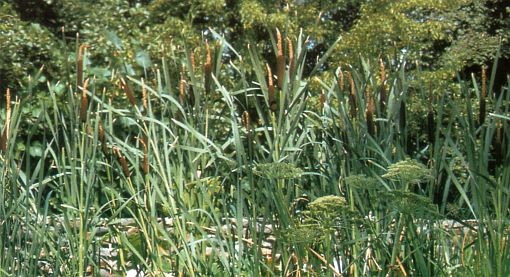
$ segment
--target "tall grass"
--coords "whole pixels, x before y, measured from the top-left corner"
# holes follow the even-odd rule
[[[165,273],[178,273],[184,276],[221,275],[321,275],[331,276],[402,275],[509,275],[510,269],[505,261],[510,260],[508,218],[510,174],[508,140],[509,88],[493,92],[494,75],[457,81],[458,90],[441,91],[414,81],[407,73],[405,62],[361,58],[358,65],[342,65],[330,77],[321,70],[331,50],[321,57],[309,75],[305,76],[306,40],[302,34],[295,37],[276,31],[274,42],[274,61],[262,61],[255,46],[249,45],[249,57],[239,57],[224,64],[223,52],[238,53],[225,41],[204,42],[199,48],[165,55],[158,68],[144,68],[145,78],[129,77],[113,67],[109,86],[99,84],[83,62],[86,47],[78,47],[77,81],[62,96],[57,93],[57,83],[48,83],[46,107],[36,123],[47,131],[37,138],[25,136],[25,146],[37,139],[45,146],[38,159],[16,148],[24,99],[9,102],[3,126],[6,144],[1,153],[0,228],[0,273],[7,276],[76,275],[122,274],[131,269],[158,277]],[[444,219],[450,219],[466,228],[443,228]],[[117,250],[115,257],[103,257],[109,242]]]

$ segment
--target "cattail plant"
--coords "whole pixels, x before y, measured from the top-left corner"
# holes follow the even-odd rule
[[[2,135],[0,138],[0,150],[4,153],[8,152],[7,151],[8,142],[10,131],[11,111],[11,97],[10,90],[11,89],[7,88],[6,93],[6,119]]]
[[[288,54],[289,58],[289,78],[292,78],[293,74],[294,76],[295,66],[295,60],[294,53],[293,44],[291,39],[287,37]]]
[[[121,87],[126,95],[126,96],[131,104],[135,107],[137,106],[137,101],[132,90],[128,84],[127,84],[123,78],[120,78],[121,86]]]
[[[481,91],[479,99],[480,103],[479,104],[479,125],[483,124],[485,120],[486,108],[486,99],[485,101],[487,94],[487,84],[486,67],[484,66],[483,65],[482,70]]]
[[[266,64],[267,71],[268,77],[268,98],[270,110],[275,113],[276,109],[275,90],[273,82],[272,72],[270,67],[269,64]]]
[[[283,87],[284,78],[285,72],[285,60],[283,54],[283,46],[282,37],[280,31],[276,28],[277,34],[277,53],[276,57],[277,69],[277,76],[278,86],[281,90]]]
[[[130,172],[127,160],[126,159],[122,154],[120,150],[117,146],[114,146],[113,148],[113,152],[117,158],[122,168],[123,172],[126,177],[130,177]]]
[[[496,165],[501,165],[503,161],[503,157],[504,157],[502,144],[503,136],[502,138],[503,129],[503,125],[501,121],[501,119],[497,119],[496,122],[495,126],[496,128],[496,132],[494,142],[494,150],[493,148]]]
[[[207,41],[206,42],[206,61],[204,65],[204,82],[205,92],[208,93],[210,92],[211,83],[212,79],[212,61],[211,50],[209,45]]]
[[[81,87],[82,92],[81,99],[81,103],[79,117],[81,122],[85,122],[87,118],[88,102],[88,97],[86,91],[89,83],[89,79],[86,79],[84,84],[83,85],[82,89]]]
[[[365,113],[366,120],[368,133],[372,136],[374,136],[376,128],[375,127],[374,118],[375,108],[374,97],[373,97],[369,87],[367,87],[365,92],[367,105]]]
[[[350,72],[346,72],[347,78],[350,88],[350,93],[349,97],[350,103],[350,111],[351,117],[352,119],[356,118],[357,112],[357,111],[356,90],[353,78],[352,79],[352,75]]]
[[[387,100],[386,89],[386,74],[385,67],[384,63],[382,59],[380,59],[379,73],[380,75],[380,91],[379,95],[380,105],[380,110],[383,115],[385,110]]]

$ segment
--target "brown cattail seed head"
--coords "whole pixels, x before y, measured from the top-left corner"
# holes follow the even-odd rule
[[[204,82],[205,92],[208,93],[210,92],[211,83],[212,79],[212,57],[210,48],[208,43],[206,40],[206,61],[204,65]]]
[[[184,75],[181,71],[181,76],[179,88],[179,99],[181,104],[184,104],[185,100],[185,93],[186,81],[184,77]]]
[[[148,110],[148,97],[146,87],[144,83],[144,79],[142,77],[141,81],[142,85],[142,102],[144,109],[145,112],[149,111]]]
[[[242,123],[248,133],[252,132],[251,131],[251,119],[249,114],[248,111],[244,111],[242,115]]]
[[[8,140],[10,133],[11,110],[11,97],[10,90],[11,89],[7,88],[6,93],[6,120],[5,122],[4,129],[0,138],[0,150],[4,153],[8,152],[7,151]]]
[[[294,53],[293,44],[291,39],[287,37],[287,41],[289,60],[289,77],[292,81],[295,69],[295,60]]]
[[[141,138],[140,143],[141,143],[143,150],[143,154],[142,169],[144,174],[147,175],[149,172],[149,168],[148,149],[148,139],[146,135],[144,135],[142,140]]]
[[[88,45],[84,44],[80,46],[78,50],[77,64],[77,84],[76,82],[77,88],[82,87],[83,83],[83,53],[85,48],[88,48]]]
[[[385,110],[387,100],[386,89],[386,75],[384,63],[382,59],[380,59],[380,65],[379,69],[380,77],[380,106],[381,112],[384,112]]]
[[[280,89],[283,88],[283,84],[285,72],[285,60],[283,54],[283,46],[282,37],[280,31],[276,28],[277,34],[277,57],[276,55],[277,61],[277,70],[278,86]]]
[[[339,66],[338,71],[338,83],[340,91],[343,92],[344,90],[344,75],[342,69],[342,68],[343,67]]]
[[[276,109],[275,90],[273,82],[272,72],[270,67],[269,64],[266,64],[267,71],[268,77],[268,99],[270,110],[275,113]]]
[[[108,154],[107,150],[106,139],[105,131],[101,119],[99,119],[98,126],[98,138],[101,143],[101,148],[104,155],[106,155]]]
[[[137,102],[133,92],[129,86],[122,77],[121,79],[120,77],[121,87],[125,93],[126,96],[131,104],[135,107],[137,106]]]
[[[118,147],[114,146],[113,149],[114,154],[116,155],[121,166],[124,174],[127,178],[128,177],[130,176],[130,172],[129,167],[127,161],[120,151],[120,150]]]
[[[192,70],[192,72],[195,72],[196,66],[195,61],[196,63],[195,58],[195,54],[193,50],[191,50],[190,53],[190,58]]]
[[[375,124],[374,120],[375,106],[374,99],[370,90],[367,86],[366,93],[366,97],[367,105],[365,113],[367,125],[368,133],[372,136],[376,135],[375,134]]]
[[[84,84],[82,88],[81,102],[80,111],[79,118],[80,116],[80,121],[85,122],[87,118],[88,101],[88,97],[86,93],[87,88],[89,83],[89,79],[86,79]]]
[[[355,86],[354,81],[350,72],[346,72],[347,78],[350,88],[350,94],[349,98],[350,102],[350,111],[351,117],[354,119],[356,117],[357,113],[357,107],[356,94],[356,90]]]
[[[486,68],[484,65],[482,68],[481,93],[480,96],[479,102],[480,100],[479,107],[479,125],[483,124],[485,120],[486,108],[486,99],[485,101],[487,94],[487,83]]]
[[[326,96],[324,90],[322,90],[319,101],[320,101],[320,110],[323,110],[325,105],[326,100]]]

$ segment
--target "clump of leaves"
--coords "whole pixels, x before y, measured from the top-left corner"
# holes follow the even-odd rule
[[[415,218],[428,219],[437,219],[441,217],[437,209],[437,206],[428,198],[411,192],[399,190],[390,191],[384,192],[380,194],[380,201],[385,202],[387,207],[392,210],[404,214],[409,215]]]
[[[415,160],[407,159],[406,160],[398,162],[389,166],[386,174],[382,175],[382,177],[395,181],[399,182],[405,186],[422,183],[432,179],[431,171],[424,165]]]
[[[298,168],[296,165],[288,163],[263,163],[257,165],[254,169],[254,174],[255,174],[263,178],[270,179],[296,179],[301,178],[303,173],[302,169]]]
[[[373,190],[380,188],[378,185],[377,179],[376,179],[372,177],[368,177],[364,174],[358,174],[356,175],[352,175],[345,178],[345,184],[352,188],[358,189],[362,189]]]

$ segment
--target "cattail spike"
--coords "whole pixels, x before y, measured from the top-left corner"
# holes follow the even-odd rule
[[[321,112],[324,108],[326,100],[326,96],[324,90],[322,90],[319,101],[320,107]]]
[[[269,64],[266,64],[267,71],[268,77],[268,95],[269,107],[272,112],[275,112],[276,110],[275,90],[273,82],[272,72],[270,67]]]
[[[287,41],[289,60],[289,77],[291,81],[292,81],[294,77],[295,67],[295,60],[294,53],[293,44],[291,39],[287,37]]]
[[[242,123],[248,133],[251,133],[251,119],[249,114],[248,111],[244,111],[242,115]]]
[[[279,30],[277,29],[276,28],[277,34],[277,53],[276,57],[277,67],[277,76],[278,86],[281,90],[283,87],[284,78],[285,72],[285,60],[283,54],[283,47],[282,36]]]
[[[141,143],[143,150],[143,155],[142,168],[143,172],[145,175],[149,174],[149,168],[148,149],[148,139],[146,135],[144,135],[142,140],[141,138],[140,143]]]
[[[345,91],[344,90],[344,76],[341,65],[340,65],[338,69],[338,83],[340,91],[341,92]]]
[[[82,90],[81,101],[80,112],[79,117],[81,122],[85,122],[87,118],[88,102],[88,98],[87,93],[86,93],[89,82],[89,79],[86,79],[81,90]]]
[[[181,71],[181,76],[179,88],[179,100],[182,106],[184,104],[185,100],[185,93],[186,81],[184,77],[184,75]]]
[[[84,44],[80,46],[78,50],[77,64],[77,81],[76,85],[78,89],[79,88],[83,86],[83,55],[84,49],[89,47],[88,45]]]
[[[7,151],[8,141],[10,133],[11,110],[11,95],[10,90],[11,89],[7,88],[6,93],[6,119],[4,127],[4,129],[0,138],[0,150],[4,153],[8,152]]]
[[[485,123],[486,105],[487,87],[487,83],[486,68],[484,65],[482,68],[481,93],[480,96],[479,102],[480,100],[479,107],[479,125],[483,125],[484,121]]]
[[[204,65],[204,82],[205,92],[208,94],[210,92],[212,79],[212,59],[211,50],[209,45],[207,41],[206,42],[206,61]]]
[[[380,96],[379,94],[380,100],[380,107],[381,113],[385,114],[384,113],[386,108],[387,97],[386,92],[386,74],[385,67],[384,63],[382,59],[380,59],[380,65],[379,69],[380,77]]]
[[[101,143],[101,148],[104,155],[107,156],[108,154],[106,140],[106,136],[103,124],[101,119],[99,117],[98,128],[98,138]]]
[[[356,118],[357,112],[357,105],[356,94],[356,90],[355,86],[354,81],[350,72],[346,72],[347,78],[350,88],[350,93],[349,97],[350,103],[350,111],[351,117],[352,119]]]
[[[144,83],[144,79],[142,77],[141,81],[142,85],[142,103],[145,113],[147,113],[148,109],[148,98],[147,91],[146,87]]]
[[[120,151],[120,149],[116,146],[114,146],[113,151],[115,155],[116,155],[121,166],[124,174],[127,178],[128,177],[130,176],[130,172],[129,167],[127,161]]]
[[[135,107],[137,106],[137,102],[133,92],[130,87],[125,81],[123,78],[120,78],[121,86],[124,91],[126,95],[126,96],[131,104]]]
[[[366,120],[368,133],[372,136],[374,136],[376,131],[374,119],[375,109],[374,97],[373,97],[369,87],[367,87],[366,90],[366,97],[367,105],[365,113]]]

